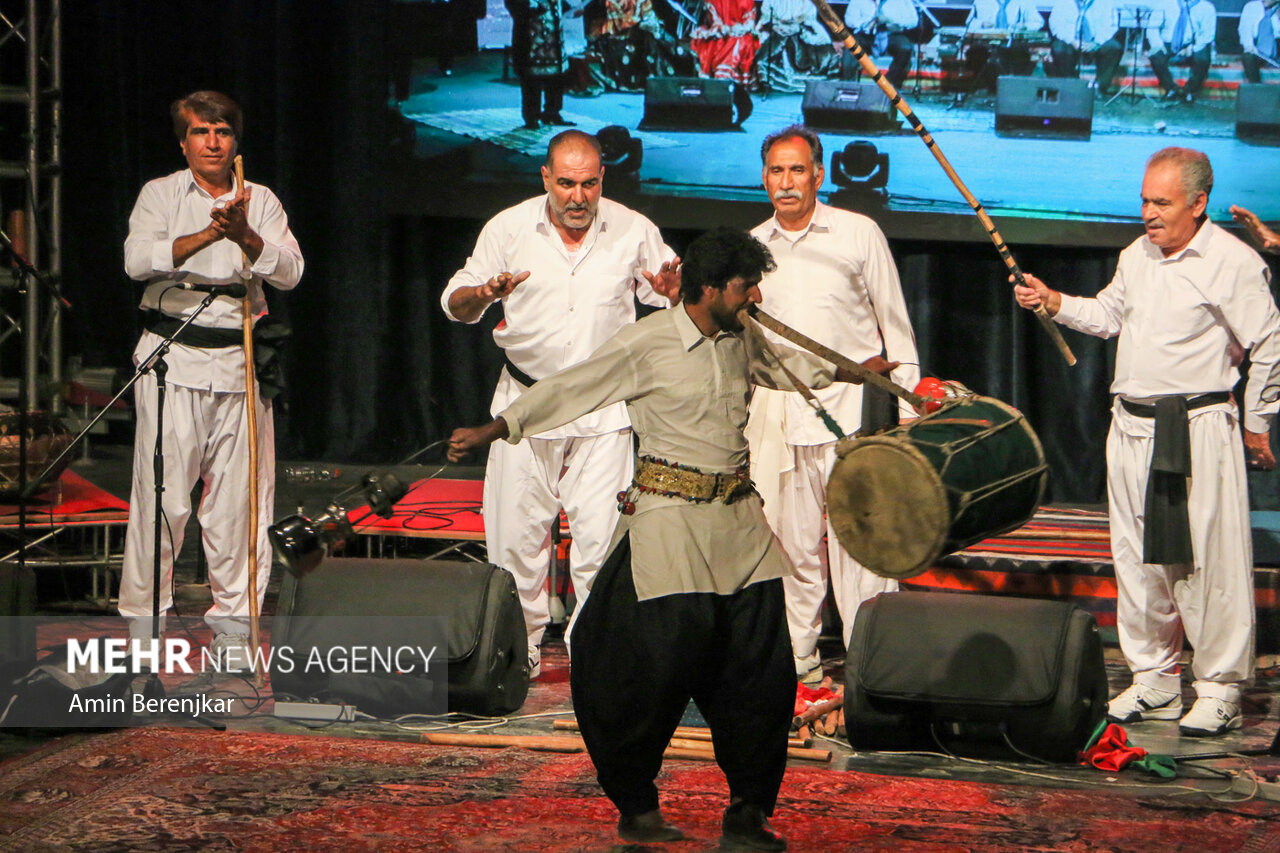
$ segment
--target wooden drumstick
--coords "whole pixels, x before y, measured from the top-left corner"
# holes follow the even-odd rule
[[[955,171],[930,134],[895,87],[889,82],[825,0],[811,0],[817,8],[819,18],[832,35],[833,39],[849,49],[864,71],[886,95],[893,106],[900,112],[927,147],[977,216],[1017,284],[1026,286],[1022,271],[980,201],[974,197]],[[1077,361],[1052,319],[1042,305],[1038,305],[1033,311],[1069,365],[1075,365]]]
[[[752,306],[748,316],[775,333],[819,357],[860,377],[864,383],[874,385],[907,402],[919,411],[923,411],[925,403],[930,399],[903,388],[888,378],[877,373],[784,324],[756,306]]]
[[[247,290],[242,300],[242,331],[245,366],[245,401],[249,442],[249,533],[248,537],[249,565],[248,585],[250,613],[250,664],[253,670],[255,686],[262,687],[265,679],[258,665],[260,636],[259,629],[258,584],[258,504],[259,500],[258,477],[259,473],[258,436],[256,413],[256,393],[251,292]],[[242,194],[244,189],[243,158],[237,154],[234,159],[234,172],[237,195]],[[247,255],[242,252],[242,269],[249,266]]]

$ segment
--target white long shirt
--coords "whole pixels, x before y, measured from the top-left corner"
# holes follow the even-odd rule
[[[440,299],[446,315],[457,321],[448,306],[450,296],[461,287],[478,286],[500,272],[530,272],[530,277],[502,299],[504,318],[492,335],[513,365],[537,380],[580,362],[636,319],[635,298],[646,304],[666,307],[668,301],[652,290],[641,271],[657,272],[663,262],[674,258],[674,252],[664,244],[657,227],[644,216],[605,198],[600,199],[597,213],[580,248],[571,257],[547,213],[547,196],[538,196],[500,212],[485,225],[467,262],[451,279]],[[598,435],[629,427],[625,407],[620,403],[537,437],[554,438]],[[493,416],[504,409],[525,389],[503,370],[490,408]]]
[[[1073,45],[1079,44],[1085,53],[1096,51],[1097,47],[1114,37],[1118,30],[1117,14],[1114,0],[1092,0],[1082,15],[1078,0],[1055,0],[1049,15],[1048,26],[1053,37]],[[1090,39],[1083,39],[1080,25],[1081,17],[1088,22]]]
[[[999,26],[1000,0],[974,0],[966,25],[966,32],[1000,31],[1037,31],[1043,28],[1044,20],[1034,3],[1029,0],[1009,0],[1006,7],[1007,26]]]
[[[1217,15],[1214,5],[1208,0],[1191,0],[1189,11],[1188,31],[1185,36],[1186,42],[1179,54],[1183,55],[1197,52],[1214,43],[1216,37]],[[1146,32],[1151,54],[1163,50],[1173,54],[1173,41],[1182,9],[1180,0],[1162,0],[1152,4],[1151,27]]]
[[[902,362],[890,378],[910,390],[918,383],[920,374],[916,345],[896,268],[883,233],[869,217],[818,203],[807,228],[793,241],[774,216],[751,231],[772,253],[778,268],[761,282],[762,309],[787,325],[859,363],[880,353],[883,346],[889,360]],[[797,393],[761,389],[752,400],[752,420],[776,406],[775,394],[781,396],[783,440],[792,445],[818,445],[837,440]],[[814,394],[847,434],[860,429],[863,385],[838,383]],[[769,339],[781,348],[794,347],[771,333]],[[916,414],[904,402],[902,415],[913,418]]]
[[[1275,6],[1268,12],[1265,8],[1262,0],[1250,0],[1241,10],[1238,26],[1238,33],[1243,52],[1250,54],[1261,54],[1257,45],[1258,30],[1263,19],[1269,15],[1271,22],[1273,35],[1280,43],[1280,4]],[[1275,59],[1274,43],[1270,58]]]
[[[846,8],[844,22],[853,32],[873,32],[876,28],[878,15],[888,24],[904,29],[914,28],[918,24],[919,14],[911,0],[884,0],[878,4],[875,0],[851,0]]]
[[[261,285],[262,280],[280,290],[290,290],[297,286],[304,269],[304,260],[279,199],[266,186],[250,183],[251,195],[248,211],[248,223],[263,241],[263,251],[246,273],[240,247],[225,238],[199,251],[175,269],[172,246],[177,238],[195,233],[208,226],[215,201],[230,201],[236,193],[230,191],[216,199],[199,186],[189,168],[144,184],[131,214],[124,252],[126,273],[133,279],[147,282],[139,307],[157,310],[172,317],[186,318],[206,295],[173,287],[179,282],[198,284],[248,284],[254,318],[268,313]],[[243,357],[239,347],[214,350],[175,345],[167,356],[168,381],[188,387],[214,391],[244,391]],[[219,297],[194,320],[197,325],[228,329],[242,329],[242,299]],[[145,336],[138,349],[150,352]]]
[[[1150,402],[1154,397],[1231,391],[1240,373],[1235,365],[1243,351],[1249,351],[1251,365],[1244,400],[1244,427],[1254,432],[1266,432],[1280,404],[1280,387],[1280,318],[1269,288],[1269,269],[1255,251],[1213,223],[1206,222],[1184,250],[1168,258],[1144,236],[1122,251],[1113,281],[1093,299],[1065,295],[1054,319],[1070,328],[1104,338],[1119,336],[1112,393],[1137,402]]]

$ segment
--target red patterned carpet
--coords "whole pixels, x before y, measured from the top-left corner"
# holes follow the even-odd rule
[[[600,795],[588,757],[513,750],[491,752],[357,739],[151,728],[64,737],[0,767],[0,850],[322,851],[641,851],[642,846],[617,847],[614,810]],[[1165,792],[1141,795],[883,776],[796,767],[787,772],[774,825],[789,837],[791,851],[1142,851],[1280,851],[1280,814],[1266,802],[1215,803],[1201,795],[1184,799]],[[695,840],[652,848],[687,853],[715,848],[726,792],[723,779],[713,765],[671,761],[661,781],[665,813]]]

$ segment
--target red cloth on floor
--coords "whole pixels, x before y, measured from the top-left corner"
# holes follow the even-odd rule
[[[793,716],[798,716],[811,707],[819,703],[835,699],[838,694],[829,688],[811,688],[798,682]]]
[[[1099,769],[1110,772],[1118,772],[1134,761],[1147,755],[1147,751],[1138,747],[1128,746],[1126,730],[1115,724],[1109,724],[1092,747],[1081,754],[1081,763],[1090,764]]]

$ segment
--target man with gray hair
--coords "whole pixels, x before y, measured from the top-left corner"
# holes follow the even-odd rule
[[[1149,158],[1142,186],[1142,217],[1146,233],[1121,253],[1114,279],[1094,298],[1073,297],[1052,290],[1033,275],[1014,291],[1023,307],[1042,305],[1061,324],[1105,339],[1119,334],[1113,392],[1112,424],[1107,442],[1108,492],[1112,548],[1118,589],[1117,624],[1121,649],[1134,676],[1133,684],[1109,703],[1108,718],[1119,723],[1179,719],[1183,736],[1215,736],[1241,726],[1241,685],[1252,677],[1254,665],[1254,614],[1251,539],[1244,463],[1269,470],[1276,465],[1269,446],[1269,426],[1280,404],[1280,315],[1270,292],[1268,268],[1255,251],[1207,219],[1206,209],[1214,178],[1208,158],[1201,151],[1167,147]],[[1184,635],[1193,648],[1195,705],[1184,717],[1179,661]],[[1243,437],[1232,389],[1247,351],[1251,363],[1243,405]]]
[[[787,325],[859,362],[885,353],[891,362],[899,362],[891,377],[910,389],[920,380],[916,347],[895,265],[883,233],[869,217],[823,204],[816,198],[824,177],[821,139],[811,129],[796,124],[768,136],[762,144],[763,182],[776,214],[751,232],[771,251],[778,267],[761,281],[762,308]],[[788,619],[798,677],[813,682],[823,677],[818,647],[828,576],[842,620],[846,648],[860,602],[896,587],[896,582],[873,575],[846,553],[826,520],[826,484],[835,461],[835,440],[797,392],[759,389],[752,398],[748,435],[752,452],[752,474],[765,501],[766,516],[795,567],[795,576],[784,579]],[[843,429],[852,434],[864,425],[867,393],[863,385],[839,385],[814,393]],[[900,411],[908,418],[915,415],[908,405]]]

